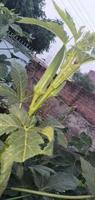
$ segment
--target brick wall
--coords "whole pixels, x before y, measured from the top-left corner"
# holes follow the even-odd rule
[[[67,82],[65,86],[60,93],[60,97],[62,97],[64,101],[67,105],[75,107],[78,112],[81,113],[84,118],[89,122],[94,125],[95,125],[95,94],[93,94],[89,92],[88,92],[74,83],[71,82]]]
[[[89,79],[91,80],[94,86],[95,86],[95,71],[91,70],[88,74]]]

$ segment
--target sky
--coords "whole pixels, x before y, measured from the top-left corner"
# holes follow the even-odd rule
[[[81,26],[86,26],[86,30],[91,30],[89,31],[95,32],[95,0],[55,0],[55,1],[62,9],[66,9],[70,14],[73,18],[76,24],[77,28],[79,28]],[[50,50],[47,54],[45,51],[44,55],[40,56],[43,58],[45,57],[47,63],[49,63],[50,62],[52,58],[60,48],[61,46],[61,42],[57,37],[56,42],[57,43],[51,44],[51,46]],[[46,0],[46,4],[45,11],[48,18],[55,19],[60,19],[60,18],[53,6],[52,0]],[[81,71],[85,73],[85,72],[89,72],[90,69],[95,70],[95,62],[91,62],[88,64],[86,64],[81,67]]]
[[[87,28],[91,30],[92,28],[92,31],[95,31],[95,0],[55,0],[55,1],[62,9],[66,9],[71,15],[76,23],[78,27],[82,25],[86,25]],[[54,8],[52,1],[53,0],[46,0],[46,6],[45,10],[48,17],[51,18],[57,18],[59,17],[57,13]]]

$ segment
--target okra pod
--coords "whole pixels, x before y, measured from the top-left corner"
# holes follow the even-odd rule
[[[61,63],[64,57],[65,48],[64,44],[61,49],[60,49],[50,65],[47,69],[44,74],[40,80],[34,88],[34,92],[37,93],[35,92],[39,93],[43,93],[43,92],[49,85],[51,81],[54,77],[57,71],[60,66]]]

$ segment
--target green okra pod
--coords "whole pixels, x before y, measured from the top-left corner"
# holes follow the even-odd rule
[[[65,48],[64,44],[61,49],[60,49],[50,65],[49,66],[40,80],[34,88],[34,92],[37,93],[35,92],[39,93],[43,93],[43,92],[49,85],[51,81],[54,77],[57,71],[60,66],[60,64],[61,64],[64,57]]]
[[[29,113],[31,113],[31,111],[34,107],[36,102],[44,93],[46,89],[50,84],[54,77],[57,72],[57,71],[61,64],[63,60],[65,51],[65,45],[63,45],[61,49],[60,49],[55,57],[47,69],[42,77],[34,88],[34,96],[32,100],[32,102],[29,108]]]

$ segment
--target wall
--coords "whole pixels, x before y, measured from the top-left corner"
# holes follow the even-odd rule
[[[95,71],[91,70],[88,74],[89,79],[91,80],[94,86],[95,86]]]
[[[88,92],[76,84],[72,82],[70,82],[68,81],[65,86],[62,90],[59,95],[60,95],[61,99],[62,97],[64,101],[67,105],[75,107],[78,112],[81,113],[82,116],[90,123],[94,125],[95,125],[95,94],[93,94],[89,92]]]

